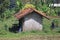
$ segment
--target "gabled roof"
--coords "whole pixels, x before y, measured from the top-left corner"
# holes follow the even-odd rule
[[[18,19],[20,19],[26,15],[34,11],[35,12],[40,15],[41,15],[46,18],[49,19],[49,17],[45,15],[47,14],[45,13],[44,13],[35,9],[36,8],[27,8],[23,10],[22,10],[15,14],[15,17]]]

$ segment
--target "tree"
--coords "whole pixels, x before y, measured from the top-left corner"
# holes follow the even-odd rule
[[[10,1],[8,0],[0,0],[0,18],[3,18],[4,16],[4,12],[7,8],[8,10],[9,4],[10,6]]]
[[[0,16],[2,13],[3,12],[8,8],[10,2],[8,1],[10,0],[0,0]]]

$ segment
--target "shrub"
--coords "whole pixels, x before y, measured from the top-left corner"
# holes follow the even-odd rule
[[[8,32],[4,30],[0,30],[0,35],[6,35],[7,33]]]
[[[0,14],[1,16],[2,12],[4,12],[8,7],[10,3],[9,0],[4,0],[0,1],[1,2],[2,2],[0,5]]]

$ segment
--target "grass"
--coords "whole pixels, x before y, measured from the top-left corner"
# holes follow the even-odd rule
[[[28,31],[30,32],[25,32],[15,33],[7,32],[6,34],[2,34],[2,36],[0,33],[0,38],[19,38],[32,35],[32,36],[36,35],[34,36],[38,35],[43,36],[50,35],[54,36],[52,35],[60,35],[60,33],[57,33],[53,31],[46,32],[46,33],[43,31]]]
[[[54,40],[60,39],[59,36],[60,38],[60,33],[50,32],[52,31],[50,31],[46,33],[43,31],[38,31],[34,30],[36,31],[28,31],[30,32],[26,31],[26,32],[14,33],[6,32],[8,33],[4,35],[0,35],[0,40],[49,40],[52,39],[50,40],[56,39]]]
[[[3,24],[7,24],[8,27],[11,27],[12,24],[17,23],[19,22],[15,22],[17,21],[12,17],[13,18],[10,18],[2,22],[1,20],[0,23],[0,40],[54,40],[52,39],[57,40],[59,40],[60,38],[59,39],[60,35],[60,32],[59,34],[57,30],[57,32],[53,30],[52,32],[50,29],[51,23],[52,21],[44,18],[43,21],[43,28],[45,28],[41,31],[35,30],[23,32],[15,33],[9,32],[7,29],[6,31],[4,27],[7,26]],[[59,27],[59,29],[60,29],[60,28]]]
[[[43,35],[41,36],[46,35],[53,35],[51,36],[56,35],[60,35],[59,33],[55,31],[51,31],[50,29],[51,23],[52,21],[44,18],[43,20],[43,24],[44,28],[43,26],[44,29],[41,31],[35,31],[37,30],[33,31],[35,30],[28,32],[24,32],[16,33],[12,33],[7,30],[6,31],[4,27],[7,25],[3,25],[6,24],[8,25],[6,26],[12,27],[10,26],[14,23],[19,23],[13,20],[16,20],[12,17],[13,18],[10,18],[2,22],[1,20],[0,23],[0,38],[18,38],[27,36],[34,35],[32,36],[37,35]]]

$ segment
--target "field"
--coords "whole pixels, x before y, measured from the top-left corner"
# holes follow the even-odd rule
[[[29,32],[24,32],[14,33],[7,31],[9,30],[6,31],[3,26],[3,30],[0,30],[0,40],[60,40],[60,32],[57,32],[60,30],[59,29],[55,29],[52,31],[50,30],[51,22],[53,19],[49,20],[44,18],[43,20],[43,24],[44,28],[43,26],[44,29],[42,31],[38,31],[34,30],[36,31],[33,30]],[[8,19],[8,21],[3,22],[6,23],[10,20]],[[12,17],[11,20],[13,20]],[[59,30],[58,31],[57,31],[55,30]],[[1,24],[1,23],[0,22],[0,24]],[[2,22],[2,24],[3,24],[3,23]],[[48,24],[47,25],[47,23],[48,23]],[[2,29],[2,26],[1,27]],[[59,25],[59,27],[60,27],[60,26]],[[4,32],[4,30],[5,30],[5,31]]]
[[[45,33],[41,32],[40,34],[40,32],[32,31],[31,32],[27,32],[17,33],[15,34],[13,33],[2,36],[0,34],[0,40],[60,40],[60,34],[54,34],[56,33],[49,34],[51,33]]]
[[[29,1],[29,3],[27,2],[27,0],[26,1],[23,0],[22,2],[21,0],[16,0],[16,3],[14,3],[13,5],[12,4],[10,4],[10,0],[4,0],[4,1],[1,1],[1,3],[0,3],[0,40],[60,40],[60,17],[58,18],[53,17],[53,16],[58,16],[60,14],[60,7],[59,8],[55,8],[55,7],[49,7],[50,4],[52,3],[52,0],[49,0],[50,1],[45,3],[45,0],[43,1],[41,0],[36,1],[36,0],[32,0],[30,1],[30,0],[28,0]],[[19,10],[22,10],[22,9],[29,8],[29,7],[36,8],[38,10],[43,12],[46,13],[47,16],[50,16],[51,18],[50,18],[50,20],[49,20],[43,17],[43,20],[42,20],[43,22],[42,22],[43,23],[43,30],[42,31],[34,30],[28,32],[19,32],[19,33],[14,33],[9,31],[9,28],[13,27],[13,24],[18,24],[20,22],[16,19],[16,17],[15,17],[15,13],[18,13],[19,12]],[[52,25],[52,23],[54,21],[54,24],[55,26],[54,29],[51,30],[51,25]],[[14,6],[14,7],[11,8],[9,7],[11,5],[11,6]],[[25,6],[25,4],[27,4],[28,3],[28,5]],[[29,5],[29,3],[31,3],[31,5]],[[47,2],[48,0],[46,0]],[[14,6],[16,4],[16,6]],[[13,1],[13,0],[12,0]],[[26,2],[27,2],[27,3]],[[52,16],[52,17],[51,17]],[[53,26],[52,27],[53,27]]]

